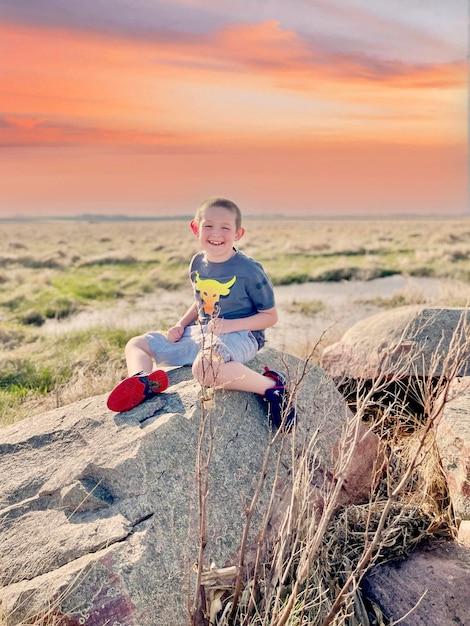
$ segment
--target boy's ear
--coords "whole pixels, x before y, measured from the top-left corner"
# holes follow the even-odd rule
[[[238,241],[244,235],[245,231],[245,229],[243,228],[239,228],[241,229],[238,229],[235,235],[235,241]]]
[[[198,236],[199,232],[197,223],[193,220],[190,222],[190,226],[193,232],[196,236]]]

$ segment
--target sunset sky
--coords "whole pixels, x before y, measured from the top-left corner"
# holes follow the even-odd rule
[[[417,215],[461,215],[467,213],[467,66],[468,0],[123,0],[0,0],[0,217],[72,215],[91,213],[154,216],[189,214],[207,196],[224,195],[236,201],[245,214],[282,214],[290,216]]]

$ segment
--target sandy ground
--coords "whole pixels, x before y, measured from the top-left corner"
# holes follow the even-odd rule
[[[387,298],[397,293],[407,293],[409,300],[421,298],[429,305],[444,303],[452,294],[461,293],[463,287],[448,281],[428,278],[412,278],[397,275],[373,280],[336,283],[310,283],[275,287],[275,294],[280,319],[274,328],[267,329],[266,336],[269,346],[285,351],[298,353],[298,346],[313,347],[323,335],[326,344],[336,340],[355,322],[384,309],[362,302],[377,297]],[[133,303],[118,300],[112,307],[89,311],[82,311],[72,318],[60,321],[49,320],[43,328],[45,333],[59,333],[82,329],[101,327],[106,328],[121,328],[127,331],[139,333],[148,330],[167,328],[178,319],[191,303],[192,295],[189,289],[176,292],[161,291],[155,294],[144,296]],[[288,307],[294,302],[301,302],[319,299],[324,305],[324,310],[312,316],[289,312]]]

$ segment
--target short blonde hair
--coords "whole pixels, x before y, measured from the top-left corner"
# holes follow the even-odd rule
[[[233,202],[223,197],[214,196],[201,203],[197,209],[194,220],[198,226],[204,218],[206,210],[212,206],[216,206],[225,208],[232,212],[235,216],[236,230],[241,229],[242,219],[241,211],[238,206]]]

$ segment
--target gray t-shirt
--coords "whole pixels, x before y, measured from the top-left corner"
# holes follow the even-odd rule
[[[204,251],[196,254],[191,261],[189,272],[199,310],[199,319],[201,323],[206,323],[212,317],[219,317],[229,319],[235,319],[248,317],[260,311],[267,310],[275,306],[273,287],[261,264],[237,250],[229,260],[219,263],[210,262],[206,259]],[[252,331],[258,342],[260,349],[264,344],[264,331]]]

